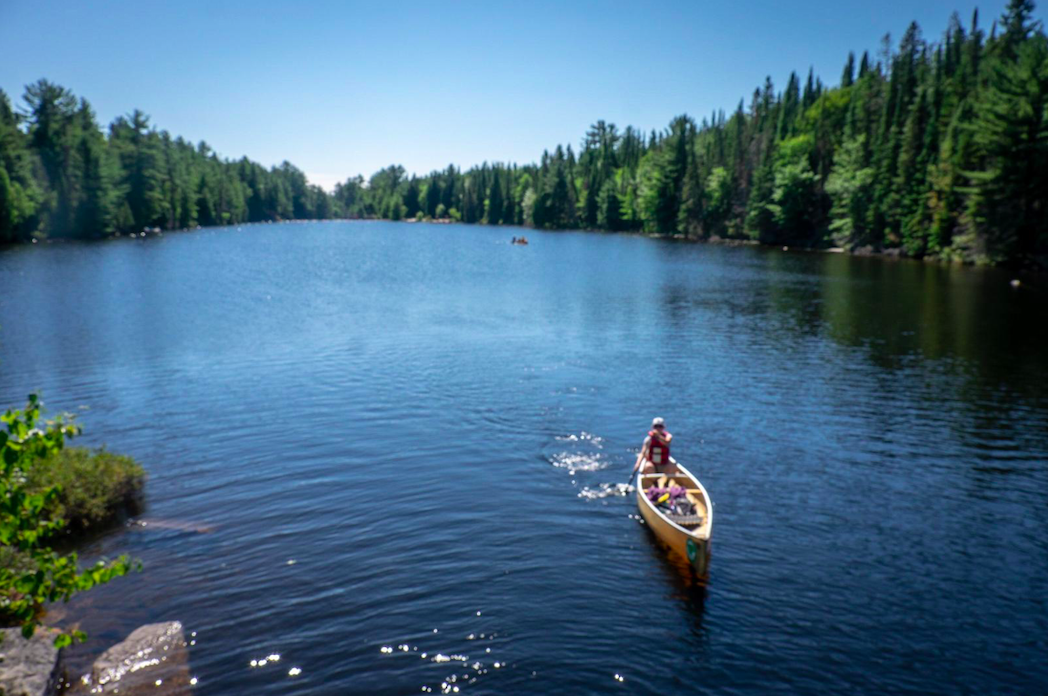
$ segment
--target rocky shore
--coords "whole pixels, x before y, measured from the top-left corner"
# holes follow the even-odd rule
[[[62,650],[53,647],[53,632],[45,629],[38,630],[31,639],[25,640],[17,628],[2,629],[3,640],[0,644],[0,694],[7,696],[50,696],[60,693],[72,695],[117,693],[128,696],[148,693],[157,696],[171,696],[191,693],[196,682],[189,671],[188,646],[181,622],[176,621],[142,625],[121,642],[108,648],[94,663],[89,673],[84,675],[67,675],[62,662]]]
[[[120,644],[113,646],[97,660],[89,675],[68,675],[63,665],[62,650],[54,645],[60,630],[38,627],[30,639],[24,638],[18,620],[0,613],[0,637],[0,696],[36,696],[60,693],[106,693],[110,685],[120,683],[120,694],[144,692],[144,680],[148,679],[151,693],[187,693],[190,689],[185,641],[180,623],[152,624],[139,628]],[[146,476],[143,467],[130,457],[105,451],[65,447],[26,466],[23,480],[25,494],[43,496],[54,489],[55,494],[45,499],[44,518],[64,523],[54,542],[71,546],[93,534],[122,522],[142,508]],[[0,566],[17,576],[33,571],[32,558],[11,545],[0,547]],[[156,689],[165,683],[171,685],[163,690]],[[46,610],[46,603],[41,602],[40,611]],[[10,589],[7,596],[19,596]]]

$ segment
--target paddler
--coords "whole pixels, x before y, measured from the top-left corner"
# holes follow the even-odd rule
[[[664,419],[660,417],[653,418],[651,429],[646,436],[634,467],[634,474],[639,467],[644,474],[657,473],[671,475],[678,473],[676,462],[671,458],[669,445],[672,439],[672,434],[665,429]]]

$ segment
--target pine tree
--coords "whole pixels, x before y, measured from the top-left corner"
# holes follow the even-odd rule
[[[694,150],[689,149],[686,170],[682,180],[680,202],[677,219],[676,231],[687,237],[694,237],[702,234],[702,223],[704,211],[704,195],[701,174]]]
[[[723,167],[715,167],[708,176],[704,186],[706,192],[707,204],[704,209],[703,229],[708,236],[727,236],[733,214],[735,185],[730,173]]]
[[[1003,31],[999,45],[1001,57],[1007,60],[1015,60],[1018,54],[1019,48],[1030,36],[1034,32],[1039,30],[1041,23],[1031,19],[1036,5],[1032,0],[1010,0],[1000,21]]]
[[[835,246],[853,248],[869,244],[873,241],[870,229],[870,223],[873,201],[874,168],[864,165],[864,145],[865,135],[859,135],[844,143],[837,153],[833,169],[826,183],[826,190],[832,201],[829,228]]]
[[[597,214],[596,223],[599,228],[614,231],[622,229],[621,202],[618,195],[616,182],[612,179],[608,179],[604,183],[596,199],[597,203]]]
[[[995,262],[1026,259],[1044,252],[1048,246],[1048,207],[1045,193],[1048,189],[1048,39],[1041,34],[1020,45],[1014,62],[1003,56],[993,64],[988,86],[978,103],[974,126],[975,142],[986,163],[982,170],[968,173],[978,188],[971,204],[971,212],[978,225],[985,230],[988,243],[985,259]]]
[[[404,216],[408,218],[415,218],[421,209],[420,198],[420,187],[417,177],[412,176],[408,183],[405,191],[403,195]]]
[[[869,57],[868,52],[864,51],[861,61],[858,75],[859,79],[865,77],[870,71]]]
[[[437,218],[436,210],[441,201],[441,190],[439,178],[439,174],[435,172],[429,175],[428,181],[425,186],[425,214],[430,217]]]
[[[26,87],[25,100],[29,114],[29,133],[30,144],[39,157],[46,176],[46,181],[42,182],[45,195],[41,211],[44,227],[49,229],[57,236],[68,236],[72,233],[74,213],[78,203],[82,177],[75,151],[77,100],[69,90],[43,79]]]
[[[494,174],[488,192],[488,200],[485,217],[487,224],[497,225],[501,223],[504,210],[501,185],[498,175]]]
[[[545,198],[543,200],[547,207],[544,216],[546,220],[546,226],[556,229],[568,229],[574,227],[573,220],[573,206],[570,199],[567,174],[567,167],[563,157],[557,157],[554,161]]]
[[[149,127],[149,117],[139,110],[135,110],[127,117],[119,117],[110,127],[110,145],[114,148],[123,173],[120,187],[127,192],[126,199],[134,225],[129,231],[138,231],[145,227],[154,227],[164,225],[168,219],[169,205],[163,190],[162,155],[159,135]],[[261,185],[255,172],[244,159],[240,164],[241,171],[250,169],[255,196],[260,196]],[[263,219],[260,211],[256,219]],[[261,201],[256,205],[261,211]]]
[[[41,197],[41,192],[33,175],[28,140],[19,128],[20,118],[13,110],[6,94],[0,89],[0,244],[27,239],[37,229],[38,221],[37,212]]]
[[[854,83],[855,65],[855,57],[853,52],[849,52],[847,62],[842,73],[841,82],[841,87],[844,88],[850,87]]]
[[[795,72],[779,96],[769,78],[729,115],[717,108],[699,124],[687,117],[675,118],[666,130],[646,132],[597,121],[587,130],[577,155],[570,145],[543,152],[538,162],[522,166],[485,163],[464,172],[453,165],[423,177],[408,177],[399,165],[348,179],[326,194],[289,163],[269,169],[247,159],[223,160],[203,142],[196,146],[154,128],[139,110],[116,120],[103,135],[86,105],[63,88],[42,80],[26,89],[26,117],[15,114],[0,92],[0,241],[23,240],[34,234],[90,236],[155,227],[336,216],[397,218],[417,214],[493,224],[523,224],[551,228],[588,227],[727,237],[748,236],[769,243],[898,247],[903,253],[990,262],[1048,262],[1044,229],[1048,163],[1045,153],[1046,38],[1029,0],[1011,0],[987,41],[975,11],[968,31],[953,14],[940,42],[927,44],[912,23],[894,52],[888,35],[875,63],[867,52],[848,54],[838,87],[828,88],[811,69],[803,85]]]
[[[74,226],[71,235],[81,238],[97,238],[107,236],[114,231],[119,192],[116,188],[117,171],[107,151],[105,140],[98,128],[94,113],[86,101],[82,100],[77,116],[80,121],[78,151],[83,177],[81,188],[83,195],[74,214]]]

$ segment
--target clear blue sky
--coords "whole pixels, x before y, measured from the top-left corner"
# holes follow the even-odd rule
[[[19,103],[25,85],[44,76],[89,99],[103,123],[139,107],[157,126],[195,142],[204,139],[224,157],[247,156],[268,166],[288,159],[325,187],[359,172],[367,176],[386,164],[399,163],[419,174],[453,163],[465,167],[485,161],[531,162],[560,142],[577,145],[588,125],[598,119],[648,129],[665,127],[674,115],[686,112],[700,118],[716,109],[731,110],[770,74],[780,90],[792,69],[805,74],[811,65],[826,83],[837,84],[848,50],[876,52],[885,31],[898,39],[911,20],[917,20],[928,39],[939,39],[952,11],[957,10],[966,26],[977,4],[983,29],[1002,12],[1006,0],[976,3],[971,0],[870,0],[630,2],[401,2],[177,1],[0,0],[0,87]]]

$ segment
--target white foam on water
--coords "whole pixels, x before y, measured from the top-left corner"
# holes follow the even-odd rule
[[[630,484],[622,483],[608,484],[610,483],[602,483],[595,487],[591,487],[587,486],[582,488],[577,495],[581,498],[592,500],[601,499],[616,496],[626,496],[634,489]]]
[[[603,469],[607,466],[599,453],[560,452],[551,456],[549,460],[552,465],[558,468],[567,469],[572,476],[578,471],[582,471],[589,472]]]
[[[579,434],[570,434],[562,436],[556,436],[555,439],[559,441],[574,442],[588,442],[599,449],[603,449],[604,440],[600,436],[583,431]]]

